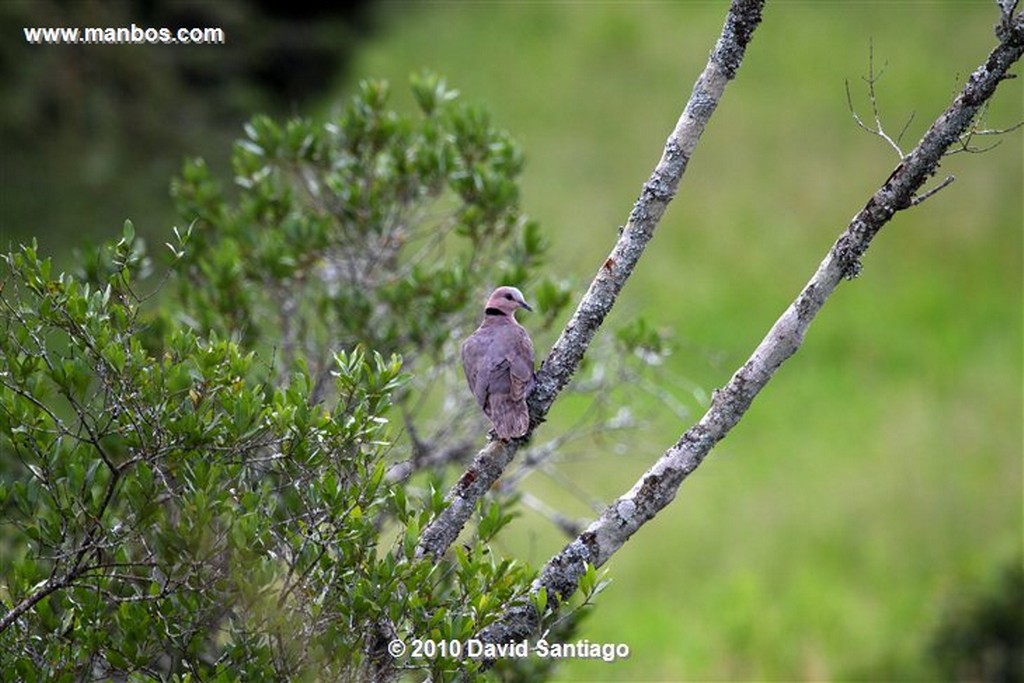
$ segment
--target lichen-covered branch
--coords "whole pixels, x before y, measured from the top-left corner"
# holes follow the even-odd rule
[[[699,466],[712,448],[736,425],[781,364],[800,348],[806,331],[823,304],[842,279],[857,276],[861,258],[877,233],[897,211],[913,206],[916,194],[935,171],[945,152],[972,123],[976,115],[1024,51],[1024,12],[1011,16],[1005,15],[996,32],[1001,42],[974,73],[946,111],[938,117],[915,148],[903,160],[841,234],[803,290],[779,318],[745,364],[739,368],[726,385],[714,394],[710,407],[700,421],[684,433],[635,484],[632,489],[608,506],[599,518],[545,565],[533,591],[545,588],[549,609],[575,592],[589,564],[601,567],[636,531],[673,500],[682,482]],[[523,601],[479,635],[486,642],[520,641],[534,633],[541,619],[533,601]]]
[[[612,251],[600,267],[589,288],[537,373],[535,387],[528,401],[531,417],[531,429],[523,439],[509,442],[491,442],[479,453],[455,486],[447,494],[448,507],[423,530],[417,548],[417,556],[440,557],[456,538],[469,518],[479,497],[489,489],[536,426],[543,422],[553,402],[572,377],[592,340],[640,258],[667,206],[674,197],[691,156],[729,81],[735,77],[754,31],[760,23],[764,0],[733,0],[721,34],[705,68],[695,84],[688,103],[667,141],[661,158],[642,190]]]

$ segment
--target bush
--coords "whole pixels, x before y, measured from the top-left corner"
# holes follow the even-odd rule
[[[5,255],[0,296],[0,502],[6,522],[0,529],[0,679],[13,680],[152,677],[205,680],[366,679],[394,674],[390,639],[468,639],[526,591],[533,576],[528,568],[490,553],[487,542],[510,518],[510,495],[497,494],[481,505],[476,532],[438,564],[413,559],[419,529],[444,505],[435,473],[420,474],[416,488],[389,475],[394,448],[410,452],[413,471],[458,440],[484,434],[479,417],[453,396],[455,349],[479,315],[479,297],[490,285],[533,283],[549,321],[567,299],[565,285],[537,276],[545,247],[540,230],[517,210],[521,152],[478,108],[466,105],[434,75],[412,81],[418,114],[406,117],[389,108],[386,84],[367,82],[338,116],[322,126],[300,118],[283,125],[256,116],[234,151],[235,193],[222,192],[201,159],[188,162],[172,190],[188,229],[175,229],[163,281],[154,285],[154,261],[128,221],[119,243],[82,253],[80,272],[54,274],[34,244]],[[442,680],[454,666],[452,658],[396,661]]]

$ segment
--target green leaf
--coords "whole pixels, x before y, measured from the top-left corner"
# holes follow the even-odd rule
[[[591,595],[596,585],[597,579],[597,571],[595,566],[591,563],[587,563],[585,572],[579,581],[579,590],[583,595],[587,596]]]
[[[541,586],[533,595],[535,605],[540,615],[544,616],[547,604],[547,591],[545,586]]]
[[[403,549],[406,556],[411,559],[414,555],[419,537],[419,521],[414,517],[410,517],[407,524],[403,540]]]

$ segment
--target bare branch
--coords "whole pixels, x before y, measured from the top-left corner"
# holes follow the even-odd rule
[[[1014,131],[1024,126],[1024,121],[1022,121],[1009,127],[1001,129],[978,129],[973,131],[973,135],[980,136],[986,136],[1003,135]]]
[[[869,75],[861,78],[868,85],[868,93],[874,121],[873,127],[866,125],[856,111],[854,107],[850,90],[849,81],[845,83],[848,106],[855,123],[863,130],[882,139],[895,150],[902,160],[905,156],[899,145],[914,117],[913,112],[902,128],[895,141],[885,131],[881,121],[881,116],[875,91],[875,84],[884,72],[885,66],[876,74],[874,69],[873,54],[873,42],[869,42]]]
[[[547,562],[533,587],[534,593],[544,587],[550,608],[574,593],[589,565],[602,566],[636,531],[673,500],[684,480],[698,468],[713,447],[736,425],[778,368],[801,347],[807,329],[836,286],[859,272],[859,260],[879,230],[900,210],[914,205],[914,195],[937,168],[944,153],[973,122],[977,114],[1024,51],[1024,15],[1016,15],[1008,29],[998,34],[1001,41],[974,73],[946,111],[938,117],[912,152],[903,160],[841,234],[802,291],[779,318],[745,364],[737,370],[728,383],[713,395],[711,406],[698,423],[686,431],[634,485],[632,489],[611,504],[587,529]],[[535,633],[541,619],[534,601],[527,599],[509,608],[500,619],[478,634],[483,642],[517,642]]]
[[[915,118],[917,112],[912,112],[908,118],[904,125],[901,129],[896,139],[896,143],[899,144],[902,140],[906,133],[910,125]]]
[[[535,387],[528,400],[531,417],[530,431],[521,439],[508,442],[493,441],[481,450],[467,470],[446,496],[448,507],[423,529],[416,552],[417,556],[440,557],[456,538],[470,516],[479,497],[489,489],[521,446],[527,442],[535,428],[542,422],[555,399],[574,374],[591,341],[615,302],[618,295],[644,251],[669,203],[674,197],[692,154],[729,81],[733,79],[742,62],[746,48],[760,22],[764,0],[733,0],[721,34],[705,68],[695,84],[688,103],[667,141],[661,158],[642,190],[610,255],[603,262],[585,295],[537,373]]]
[[[1002,40],[1004,39],[1000,31],[1012,30],[1012,26],[1013,16],[1020,0],[996,0],[1001,10],[1001,18],[1000,23],[997,27],[997,36]]]
[[[947,176],[940,184],[922,194],[915,196],[911,201],[911,206],[917,206],[936,194],[956,180],[954,176]]]
[[[437,444],[414,446],[414,453],[413,457],[396,463],[390,466],[385,475],[387,482],[396,483],[407,480],[413,473],[424,469],[435,470],[452,463],[463,462],[473,451],[474,445],[468,441],[459,441],[443,446]]]
[[[1010,133],[1024,126],[1024,121],[1018,123],[1009,127],[1000,129],[983,129],[978,127],[980,123],[980,116],[966,132],[960,135],[958,139],[958,146],[946,152],[947,157],[961,152],[972,153],[984,153],[994,148],[1000,144],[1002,140],[998,140],[988,145],[977,147],[972,145],[973,137],[1000,136]]]
[[[544,501],[528,493],[522,492],[520,499],[523,504],[532,509],[543,516],[561,531],[569,538],[573,538],[580,534],[585,527],[581,522],[570,518],[544,503]]]

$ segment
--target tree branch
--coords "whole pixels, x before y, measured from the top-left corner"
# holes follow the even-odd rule
[[[545,565],[532,591],[546,590],[548,610],[575,592],[589,564],[600,567],[642,526],[673,500],[682,482],[697,469],[711,449],[735,426],[778,368],[799,349],[810,323],[840,281],[854,277],[859,272],[859,260],[877,233],[897,211],[914,205],[914,195],[934,172],[947,148],[957,141],[1024,51],[1024,14],[1019,13],[1010,21],[1004,21],[997,34],[1001,41],[983,64],[975,71],[948,109],[938,117],[916,147],[908,154],[836,241],[806,286],[771,329],[749,359],[713,397],[709,410],[626,493],[607,507],[600,517]],[[536,631],[541,619],[534,601],[527,599],[511,607],[502,617],[478,635],[483,642],[523,641]]]
[[[39,602],[53,593],[69,585],[74,578],[74,574],[70,574],[60,578],[51,577],[47,580],[37,589],[0,617],[0,633],[2,633],[22,615],[33,607]]]
[[[874,126],[870,127],[865,124],[854,108],[849,82],[845,83],[848,106],[855,123],[863,130],[884,140],[896,152],[900,159],[904,158],[900,143],[914,117],[913,112],[908,119],[895,140],[885,132],[882,122],[875,89],[875,85],[881,77],[885,67],[876,73],[874,68],[873,51],[873,43],[869,43],[869,74],[861,79],[866,83],[874,121]]]
[[[528,400],[531,418],[530,431],[521,439],[508,442],[493,441],[480,451],[464,474],[446,496],[447,507],[422,531],[416,551],[417,557],[439,557],[454,541],[471,515],[477,501],[494,483],[515,454],[545,417],[555,399],[574,374],[596,332],[604,320],[651,238],[668,204],[674,197],[692,154],[729,81],[733,79],[742,62],[746,48],[760,22],[764,0],[733,0],[721,34],[705,68],[695,84],[687,105],[667,141],[661,159],[645,184],[613,249],[598,271],[585,295],[537,373],[535,387]]]
[[[936,194],[955,181],[955,176],[947,176],[941,183],[923,193],[914,196],[911,202],[911,206],[917,206]]]

